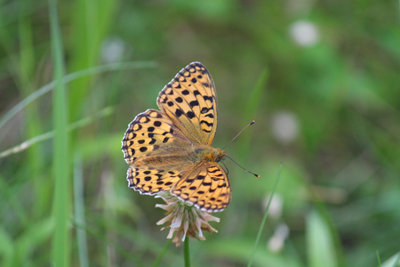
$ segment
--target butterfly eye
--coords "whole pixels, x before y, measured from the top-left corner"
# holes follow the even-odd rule
[[[219,162],[224,159],[225,154],[217,154],[216,159],[215,157],[215,162]]]

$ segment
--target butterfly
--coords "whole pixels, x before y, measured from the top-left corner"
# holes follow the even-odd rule
[[[199,209],[209,212],[223,211],[231,201],[231,188],[226,172],[218,163],[227,154],[223,150],[211,147],[217,128],[218,117],[216,89],[212,78],[209,72],[201,62],[193,62],[181,70],[163,89],[158,95],[157,104],[160,110],[150,109],[137,115],[129,125],[122,142],[122,149],[126,161],[130,167],[127,173],[128,186],[142,194],[153,195],[161,191],[168,191],[183,201],[194,205]]]

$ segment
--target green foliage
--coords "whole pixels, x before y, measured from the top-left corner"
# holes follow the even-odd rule
[[[330,267],[334,267],[339,266],[335,255],[334,242],[329,230],[329,226],[324,221],[314,210],[307,215],[306,220],[306,243],[308,259],[308,266],[312,267],[325,266]]]
[[[217,88],[219,107],[219,125],[214,147],[223,147],[245,125],[252,120],[257,121],[226,149],[229,156],[261,176],[258,180],[227,160],[233,196],[230,206],[223,212],[215,215],[222,221],[212,224],[219,232],[212,235],[205,233],[206,241],[190,240],[191,266],[242,266],[248,264],[280,163],[284,163],[276,191],[277,203],[271,205],[266,225],[253,259],[253,266],[391,266],[399,263],[400,217],[400,77],[400,56],[399,3],[395,1],[237,1],[219,0],[195,1],[136,1],[92,0],[58,1],[56,8],[45,1],[14,0],[0,2],[0,266],[150,266],[158,259],[160,266],[183,266],[183,250],[167,243],[167,229],[161,232],[156,223],[165,214],[153,206],[161,200],[141,195],[128,188],[125,178],[127,167],[120,149],[122,138],[128,124],[139,113],[156,106],[155,101],[158,93],[180,69],[193,61],[200,61],[210,70]],[[280,245],[272,242],[283,225],[290,230]],[[303,41],[295,38],[299,33],[311,39]],[[54,18],[58,11],[59,23]]]

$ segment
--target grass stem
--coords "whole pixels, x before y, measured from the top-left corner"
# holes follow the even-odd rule
[[[250,267],[251,267],[254,256],[263,230],[266,222],[267,216],[268,218],[268,213],[272,199],[276,189],[279,179],[283,164],[281,163],[280,167],[277,174],[274,185],[272,190],[271,195],[269,199],[268,205],[266,210],[261,224],[257,235],[253,251],[250,258],[249,262],[247,266]]]

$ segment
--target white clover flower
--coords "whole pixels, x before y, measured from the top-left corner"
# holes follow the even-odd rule
[[[167,216],[159,221],[156,225],[160,225],[169,222],[167,226],[163,227],[161,230],[170,227],[169,233],[167,237],[170,240],[173,236],[174,232],[176,232],[173,242],[178,246],[185,240],[186,236],[199,239],[197,240],[206,240],[202,232],[202,231],[211,232],[219,232],[208,224],[209,221],[215,221],[219,223],[220,219],[211,215],[210,213],[200,210],[193,205],[179,199],[168,191],[161,191],[155,196],[161,198],[168,204],[157,204],[156,206],[167,211]]]

